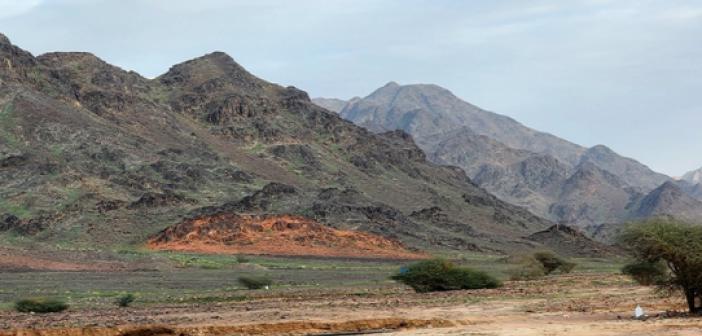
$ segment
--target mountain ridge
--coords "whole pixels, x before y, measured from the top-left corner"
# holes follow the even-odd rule
[[[449,91],[436,85],[422,84],[401,85],[392,82],[372,92],[364,98],[347,103],[340,113],[345,118],[372,131],[401,129],[411,134],[430,160],[439,164],[454,165],[463,168],[474,182],[508,202],[527,208],[536,214],[555,221],[591,228],[603,223],[622,222],[639,216],[634,209],[642,199],[672,179],[630,158],[622,156],[603,144],[586,148],[547,133],[542,133],[524,126],[511,118],[483,110],[458,98]],[[695,186],[684,186],[683,191],[697,197]],[[691,205],[681,198],[674,198],[680,202]]]
[[[500,252],[537,248],[542,244],[523,238],[553,224],[519,207],[501,201],[473,183],[460,168],[440,166],[427,161],[424,153],[406,132],[396,131],[374,134],[312,103],[307,92],[266,82],[245,70],[227,54],[216,52],[174,65],[154,80],[117,68],[88,53],[50,53],[36,57],[8,43],[0,43],[0,165],[0,238],[17,234],[25,238],[19,247],[51,250],[56,242],[71,242],[71,247],[95,249],[125,244],[143,244],[149,237],[198,213],[236,212],[265,215],[301,215],[339,230],[358,230],[394,239],[414,248],[465,250]],[[427,209],[436,209],[437,216],[423,216]]]

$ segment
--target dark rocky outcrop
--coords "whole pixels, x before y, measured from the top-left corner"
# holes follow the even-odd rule
[[[535,233],[529,236],[528,239],[535,241],[548,246],[552,247],[555,252],[562,255],[572,257],[611,257],[623,254],[623,251],[611,246],[593,240],[574,228],[564,225],[550,227],[546,230]]]

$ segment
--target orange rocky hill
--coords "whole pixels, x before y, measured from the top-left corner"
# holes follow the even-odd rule
[[[252,215],[228,213],[222,213],[190,219],[161,231],[149,240],[148,248],[159,250],[172,250],[211,253],[253,254],[291,256],[289,255],[304,256],[406,259],[419,259],[428,256],[422,253],[408,250],[398,241],[365,232],[333,229],[306,217],[291,215]]]

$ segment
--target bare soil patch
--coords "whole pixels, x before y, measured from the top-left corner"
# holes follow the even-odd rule
[[[244,301],[185,304],[157,304],[126,309],[75,309],[64,313],[38,316],[5,311],[0,313],[0,320],[8,331],[0,332],[1,336],[14,335],[101,335],[109,336],[140,329],[156,327],[170,329],[174,335],[310,335],[339,332],[383,331],[387,335],[495,335],[499,336],[560,335],[578,336],[611,335],[702,335],[702,319],[669,317],[666,311],[684,311],[684,301],[677,297],[662,297],[650,288],[637,286],[623,276],[596,274],[577,274],[550,277],[539,281],[507,282],[504,288],[496,289],[417,294],[400,287],[389,290],[385,287],[359,292],[360,288],[262,291]],[[645,321],[634,320],[631,316],[636,304],[641,304],[651,317]]]

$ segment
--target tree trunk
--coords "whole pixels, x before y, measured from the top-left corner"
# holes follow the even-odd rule
[[[699,309],[696,305],[696,290],[694,289],[685,289],[685,294],[688,305],[689,312],[692,314],[696,314],[697,313]]]

